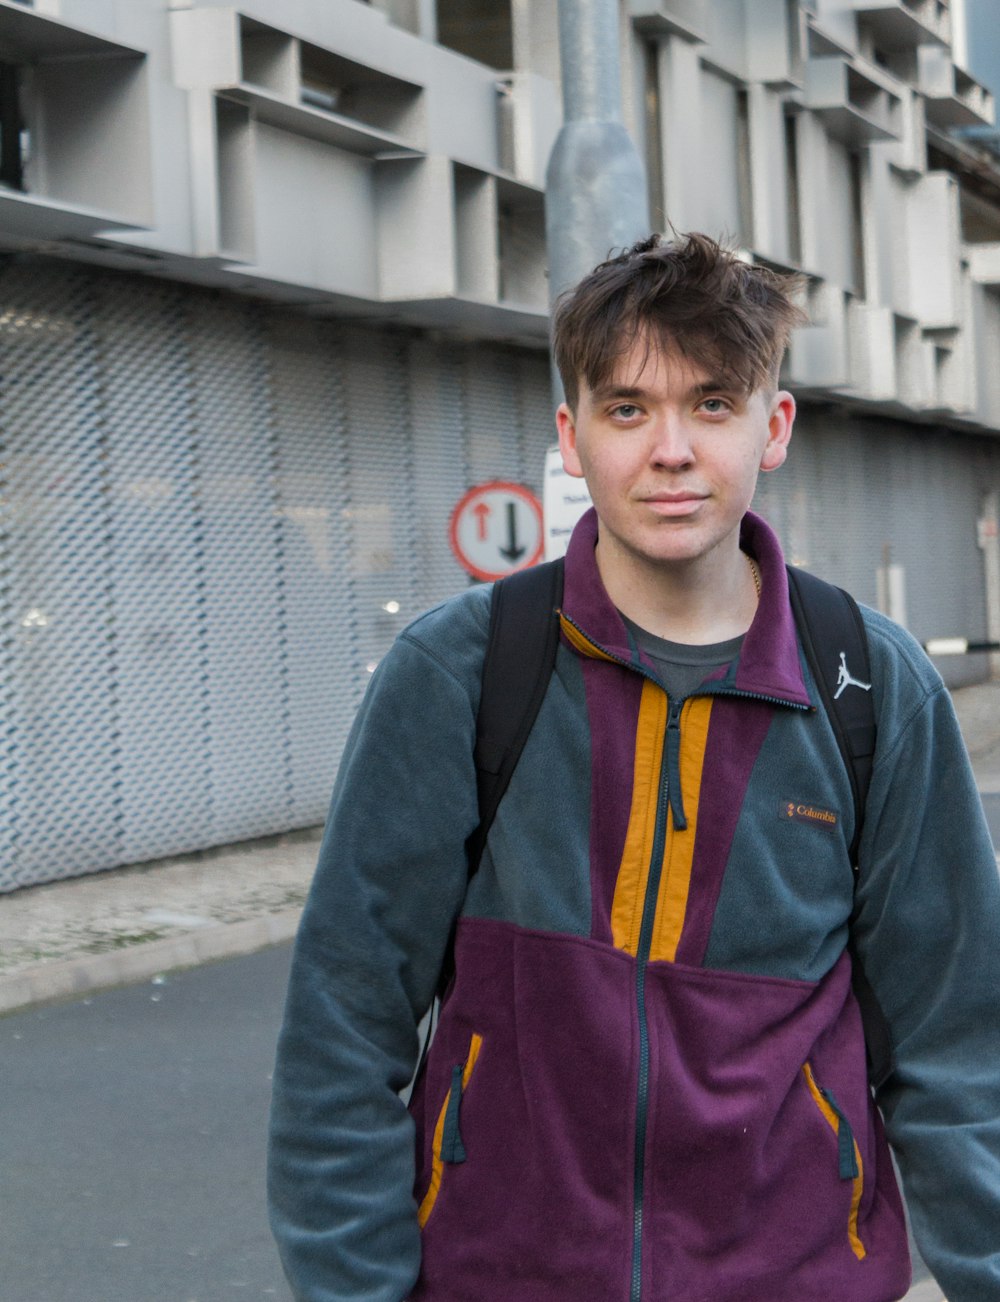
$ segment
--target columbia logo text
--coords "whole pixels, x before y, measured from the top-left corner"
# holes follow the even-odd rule
[[[782,803],[781,816],[788,820],[803,822],[833,830],[839,824],[839,816],[835,811],[819,807],[808,803],[793,801],[787,801]]]

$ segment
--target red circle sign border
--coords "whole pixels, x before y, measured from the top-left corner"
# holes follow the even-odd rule
[[[523,485],[508,481],[490,481],[475,486],[467,491],[453,508],[449,523],[449,542],[453,552],[463,569],[482,581],[496,581],[520,570],[528,568],[537,563],[544,554],[544,519],[541,504],[535,494]],[[509,492],[525,501],[537,517],[539,525],[539,543],[533,555],[521,565],[509,570],[487,572],[464,557],[458,544],[457,531],[459,517],[468,504],[484,492]]]

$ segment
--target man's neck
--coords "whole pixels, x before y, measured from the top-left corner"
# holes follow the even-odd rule
[[[634,555],[624,556],[613,549],[603,548],[599,539],[596,551],[598,570],[610,598],[619,610],[642,629],[671,641],[696,645],[719,643],[747,632],[757,608],[756,574],[747,555],[740,551],[735,537],[732,544],[690,561],[650,562]]]

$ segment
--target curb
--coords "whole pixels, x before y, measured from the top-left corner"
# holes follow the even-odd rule
[[[162,972],[197,966],[204,962],[249,954],[294,938],[302,910],[295,908],[249,920],[213,926],[103,954],[32,965],[8,977],[0,975],[0,1014],[62,999],[72,998],[149,979]]]

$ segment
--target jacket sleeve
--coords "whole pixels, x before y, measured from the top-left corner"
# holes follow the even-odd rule
[[[412,1121],[398,1093],[410,1080],[418,1057],[418,1024],[433,998],[444,951],[467,884],[464,842],[478,821],[473,760],[475,718],[469,683],[414,637],[403,634],[375,672],[341,761],[316,873],[297,936],[274,1077],[268,1168],[271,1225],[297,1302],[363,1299],[367,1302],[400,1302],[413,1288],[419,1270],[420,1246],[413,1191],[414,1161]]]
[[[882,698],[876,759],[861,846],[856,933],[859,955],[892,1029],[897,1067],[878,1099],[898,1161],[917,1245],[950,1302],[977,1302],[1000,1297],[1000,880],[979,796],[949,695],[919,647],[896,629],[888,640],[871,627],[873,658],[884,666],[873,678]]]

